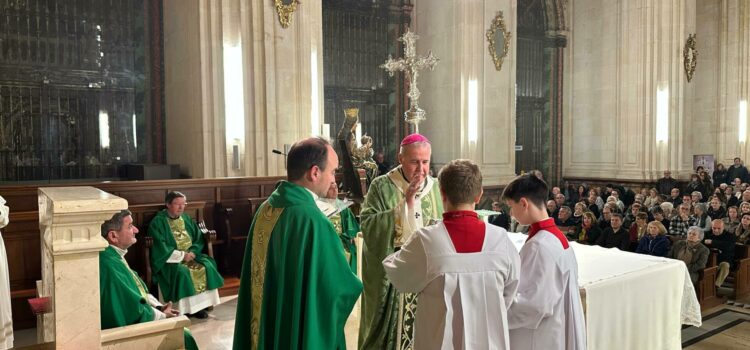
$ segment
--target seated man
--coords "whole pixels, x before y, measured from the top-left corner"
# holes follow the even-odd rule
[[[223,285],[223,279],[218,273],[215,261],[210,257],[202,253],[205,243],[203,237],[196,224],[184,210],[187,204],[185,195],[179,192],[171,191],[165,198],[166,208],[157,214],[150,223],[148,233],[153,239],[153,246],[151,252],[151,264],[162,299],[168,301],[176,302],[179,310],[188,315],[203,319],[208,316],[204,309],[219,304],[218,288]]]
[[[736,238],[734,234],[725,231],[723,219],[716,219],[711,222],[712,227],[711,232],[707,233],[703,242],[708,248],[714,248],[719,250],[717,258],[719,266],[719,270],[715,284],[718,288],[721,286],[729,274],[731,266],[734,264],[735,252],[735,244]]]
[[[571,227],[576,225],[576,223],[573,219],[571,209],[566,204],[560,207],[557,215],[554,220],[557,226],[567,227]]]
[[[520,257],[504,229],[493,225],[485,225],[474,210],[482,195],[482,177],[478,166],[469,160],[454,160],[443,167],[438,176],[444,209],[443,222],[417,230],[400,250],[385,258],[382,263],[388,278],[395,288],[404,293],[419,293],[419,307],[416,315],[413,348],[418,349],[444,349],[463,348],[488,349],[509,349],[508,311],[518,287],[519,279]]]
[[[101,329],[107,329],[169,318],[180,315],[178,311],[172,308],[172,303],[162,304],[148,292],[146,285],[128,265],[124,257],[128,248],[136,242],[135,236],[139,231],[132,223],[131,211],[123,210],[102,224],[101,233],[110,245],[99,254]],[[185,328],[185,345],[187,349],[197,349],[197,345],[189,331]]]
[[[503,228],[506,230],[510,229],[510,216],[504,212],[502,207],[499,202],[492,202],[492,210],[501,213],[499,214],[490,216],[488,221],[489,223]]]
[[[602,234],[597,241],[597,244],[605,248],[618,248],[623,251],[628,251],[630,244],[630,237],[629,232],[622,228],[622,213],[616,212],[611,214],[610,227],[604,230]]]

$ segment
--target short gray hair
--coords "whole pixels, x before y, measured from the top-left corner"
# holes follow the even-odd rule
[[[702,213],[706,213],[707,210],[706,205],[705,203],[695,203],[694,206],[694,208],[699,209]]]
[[[697,196],[699,200],[703,198],[702,193],[698,191],[694,191],[690,194],[692,195],[690,196],[695,195]]]
[[[114,214],[110,219],[105,221],[101,226],[101,234],[103,238],[107,239],[109,231],[119,231],[122,229],[124,222],[124,218],[128,216],[132,216],[132,214],[129,210],[126,209]]]
[[[698,234],[699,238],[699,240],[703,240],[704,236],[704,232],[703,229],[697,226],[690,226],[687,231],[687,234],[690,234],[690,232],[695,232]]]

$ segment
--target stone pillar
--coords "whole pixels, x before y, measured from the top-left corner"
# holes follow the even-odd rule
[[[427,118],[420,126],[420,131],[434,141],[432,149],[433,161],[436,170],[449,161],[458,158],[469,158],[476,162],[482,169],[485,186],[505,184],[515,177],[515,90],[516,68],[516,1],[488,0],[468,0],[464,1],[420,1],[416,3],[414,29],[420,39],[417,43],[417,54],[424,55],[429,49],[440,59],[434,71],[427,71],[420,74],[419,86],[421,93],[420,106],[427,111]],[[503,12],[506,29],[511,32],[510,48],[500,71],[496,70],[488,49],[486,33],[498,11]],[[472,85],[477,87],[477,124],[476,140],[472,135],[470,115],[473,102],[469,95]]]
[[[92,187],[59,187],[39,188],[38,197],[43,271],[40,295],[50,298],[51,312],[44,315],[40,325],[41,342],[54,342],[57,349],[99,349],[101,345],[100,297],[98,253],[107,247],[107,242],[100,236],[101,224],[115,213],[127,207],[127,201],[121,198]]]
[[[192,177],[201,178],[232,176],[272,176],[284,174],[284,157],[273,154],[272,149],[284,150],[284,146],[307,136],[319,134],[323,119],[323,71],[322,0],[301,1],[292,15],[289,27],[281,28],[273,1],[244,1],[240,0],[202,1],[164,0],[164,54],[167,163],[180,163],[182,172]],[[225,107],[225,97],[234,93],[234,98],[239,98],[244,109]],[[235,167],[233,159],[234,146],[238,149],[239,167]],[[238,80],[242,83],[242,95],[236,92]],[[227,81],[235,88],[227,92]],[[319,122],[312,126],[315,115]],[[242,68],[236,66],[240,60]]]
[[[660,178],[664,169],[671,169],[674,175],[685,177],[691,170],[693,152],[690,122],[693,114],[692,102],[694,81],[688,84],[683,67],[682,49],[689,34],[695,33],[696,22],[695,1],[671,1],[649,0],[636,3],[616,0],[581,0],[568,3],[570,30],[564,75],[566,116],[564,120],[563,173],[565,177],[635,180],[654,180]],[[668,122],[666,141],[657,141],[657,90],[668,89]],[[698,67],[697,76],[701,70],[711,67]]]

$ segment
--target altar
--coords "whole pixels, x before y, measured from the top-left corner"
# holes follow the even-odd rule
[[[681,325],[685,324],[699,327],[701,323],[700,307],[685,265],[682,261],[608,249],[597,246],[589,246],[571,242],[578,262],[579,284],[586,320],[587,345],[589,350],[608,349],[681,349]],[[526,235],[519,233],[509,233],[511,239],[519,250],[526,240]]]

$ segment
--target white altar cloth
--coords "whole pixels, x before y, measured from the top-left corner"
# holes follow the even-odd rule
[[[681,324],[697,326],[701,325],[700,307],[685,264],[681,261],[638,254],[594,246],[589,246],[571,242],[571,246],[575,252],[578,264],[579,285],[586,316],[587,346],[589,350],[610,349],[681,349]],[[518,233],[508,233],[511,239],[519,250],[528,236]],[[521,279],[525,272],[521,271]]]

